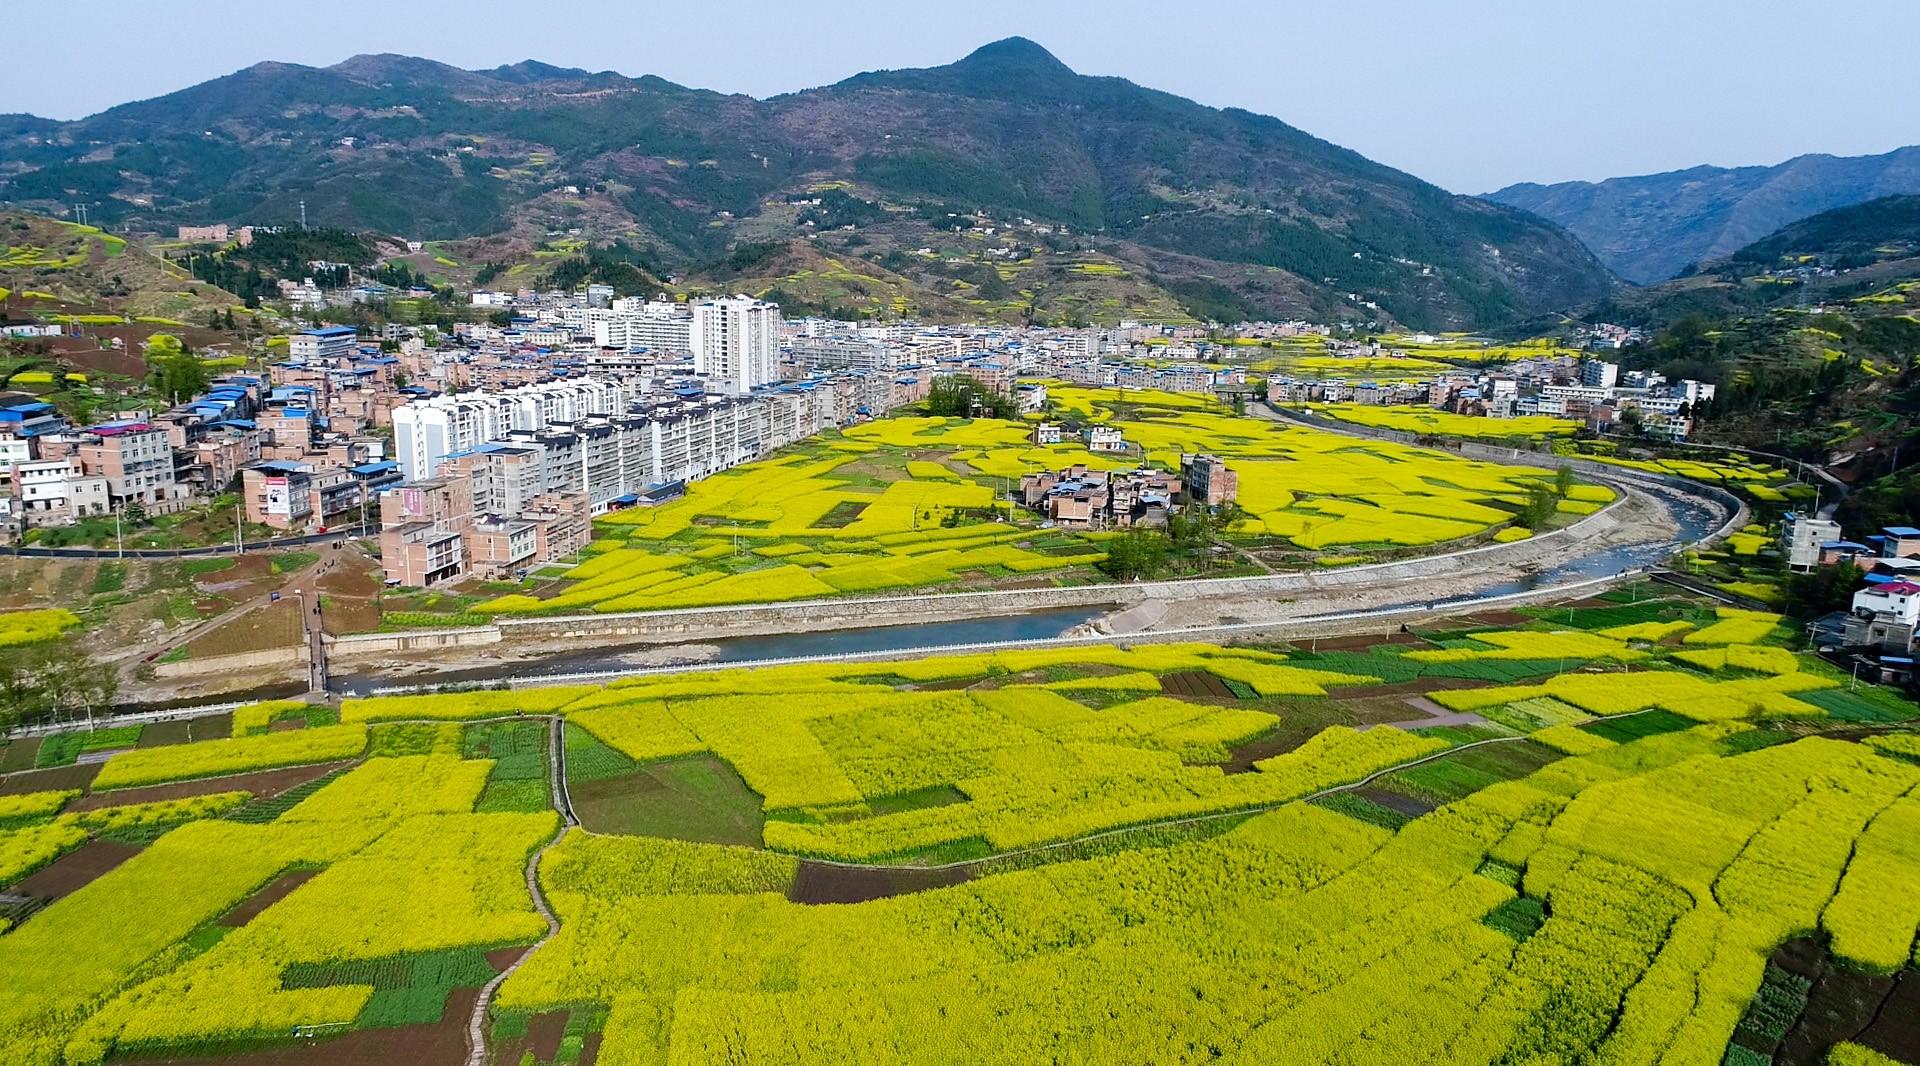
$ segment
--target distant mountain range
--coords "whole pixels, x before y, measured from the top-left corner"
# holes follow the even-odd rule
[[[1697,264],[1680,276],[1651,286],[1623,288],[1588,312],[1595,319],[1659,326],[1693,314],[1718,319],[1761,316],[1767,309],[1845,306],[1855,317],[1910,316],[1920,309],[1920,291],[1912,283],[1920,280],[1920,195],[1898,195],[1837,208],[1798,220],[1728,255]]]
[[[1831,210],[1794,222],[1730,255],[1721,263],[1710,263],[1705,266],[1748,267],[1774,267],[1804,261],[1851,270],[1887,262],[1920,257],[1920,195],[1895,195]]]
[[[1775,166],[1724,168],[1704,166],[1669,173],[1547,185],[1521,183],[1490,193],[1487,199],[1535,213],[1574,232],[1615,274],[1642,285],[1675,277],[1696,263],[1723,258],[1791,223],[1825,211],[1891,195],[1920,193],[1920,145],[1873,156],[1804,155]]]
[[[683,87],[663,80],[526,63],[477,72],[396,55],[359,56],[327,69],[267,62],[182,91],[71,122],[0,116],[0,201],[48,213],[90,201],[96,223],[158,227],[180,222],[282,223],[308,220],[416,238],[485,238],[443,258],[550,267],[543,244],[573,231],[596,243],[615,241],[660,274],[693,272],[750,246],[807,241],[807,252],[748,259],[795,269],[756,282],[861,310],[1019,313],[1108,319],[1164,306],[1210,315],[1378,319],[1427,328],[1480,328],[1589,305],[1617,286],[1598,260],[1561,229],[1525,211],[1445,191],[1260,114],[1211,108],[1114,78],[1079,76],[1030,40],[991,43],[951,66],[860,74],[837,84],[762,101]],[[1033,250],[993,249],[969,225],[1031,239]]]

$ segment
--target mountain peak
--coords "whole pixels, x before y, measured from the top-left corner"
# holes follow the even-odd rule
[[[1025,37],[1013,36],[981,46],[954,65],[961,67],[990,67],[1000,71],[1021,70],[1025,71],[1072,74],[1072,70],[1041,45]]]

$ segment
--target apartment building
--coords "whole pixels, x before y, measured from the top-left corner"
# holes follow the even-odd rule
[[[470,485],[464,478],[440,478],[391,488],[381,495],[381,556],[387,584],[426,587],[461,575],[466,557],[462,534],[474,520]]]
[[[358,347],[358,333],[353,327],[341,326],[328,326],[293,334],[289,339],[288,354],[292,361],[312,363],[345,358],[353,354]]]
[[[875,371],[894,371],[911,362],[935,362],[936,358],[919,359],[919,352],[911,352],[862,338],[836,337],[802,337],[793,341],[790,350],[792,361],[803,370],[824,370],[853,369]],[[958,357],[957,347],[950,355]]]
[[[117,509],[135,502],[150,513],[170,513],[188,505],[188,488],[176,482],[174,453],[166,431],[145,420],[125,420],[93,426],[78,435],[73,449],[87,473],[102,476],[107,480],[111,506]]]
[[[689,344],[694,356],[696,375],[721,384],[734,394],[744,394],[757,387],[778,381],[780,317],[779,306],[743,296],[705,301],[693,306]]]
[[[362,503],[362,481],[344,468],[315,469],[312,465],[282,460],[268,460],[241,469],[243,508],[247,521],[285,531],[296,531],[354,523]]]
[[[1842,528],[1838,522],[1812,514],[1791,512],[1783,518],[1782,539],[1789,569],[1795,572],[1809,572],[1821,565],[1823,545],[1842,541]]]
[[[649,350],[681,353],[692,351],[693,315],[685,305],[670,302],[615,299],[607,309],[587,309],[582,317],[582,331],[590,334],[596,347],[628,351]]]
[[[414,400],[395,409],[392,414],[396,458],[405,477],[411,481],[434,477],[446,456],[472,451],[484,444],[505,440],[514,430],[539,431],[556,424],[570,424],[596,417],[610,417],[626,411],[637,390],[622,382],[607,378],[581,378],[543,382],[501,392],[476,392]]]
[[[24,528],[67,524],[80,519],[109,514],[112,508],[108,483],[105,477],[87,474],[77,456],[14,463],[10,468],[12,517]]]
[[[1180,475],[1188,501],[1217,507],[1237,499],[1238,475],[1218,457],[1211,454],[1183,454],[1180,461]]]

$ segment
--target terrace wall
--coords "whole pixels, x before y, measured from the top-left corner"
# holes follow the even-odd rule
[[[299,663],[303,668],[308,664],[310,652],[305,641],[298,647],[284,647],[214,656],[202,656],[170,662],[157,662],[152,665],[155,676],[165,678],[191,677],[206,674],[266,668],[289,668]]]

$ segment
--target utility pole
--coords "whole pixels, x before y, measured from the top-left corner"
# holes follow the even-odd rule
[[[122,524],[122,514],[123,506],[115,509],[116,537],[118,558],[124,559],[124,544]]]

